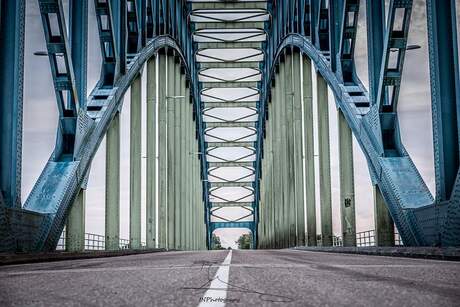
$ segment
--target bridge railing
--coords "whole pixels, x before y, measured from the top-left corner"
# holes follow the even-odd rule
[[[85,250],[92,251],[105,250],[105,236],[97,234],[89,233],[85,233]],[[64,229],[57,245],[56,250],[61,251],[66,250],[66,234]],[[130,249],[130,240],[121,238],[119,240],[119,249]],[[146,243],[141,241],[141,248],[146,248]]]
[[[356,246],[358,247],[362,247],[375,246],[375,230],[366,230],[368,231],[357,232],[356,235]],[[341,236],[333,236],[333,246],[343,246],[343,241]],[[402,246],[404,245],[400,236],[399,233],[395,232],[395,240],[394,245],[397,246]],[[320,233],[317,237],[317,246],[322,246],[322,237]]]

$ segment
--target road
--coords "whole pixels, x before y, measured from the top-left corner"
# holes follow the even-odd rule
[[[460,301],[460,263],[456,262],[360,255],[353,255],[287,250],[269,250],[247,251],[234,251],[169,252],[84,260],[76,260],[0,267],[0,306],[200,306],[248,306],[458,306]]]

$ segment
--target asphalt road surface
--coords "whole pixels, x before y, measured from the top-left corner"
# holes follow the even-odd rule
[[[295,306],[460,306],[460,262],[454,262],[375,256],[337,254],[291,250],[235,251],[169,252],[84,260],[76,260],[0,267],[0,306]]]

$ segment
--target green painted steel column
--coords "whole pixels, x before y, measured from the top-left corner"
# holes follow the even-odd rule
[[[260,181],[260,191],[259,212],[259,222],[258,226],[259,230],[259,241],[258,243],[261,248],[265,248],[266,234],[265,235],[266,221],[266,204],[265,185],[264,178],[266,169],[265,156],[262,162],[262,177]]]
[[[106,137],[106,184],[105,207],[105,250],[115,250],[119,249],[119,233],[120,185],[120,114],[117,112],[110,125]]]
[[[294,247],[296,244],[296,209],[294,169],[294,137],[293,132],[294,127],[293,122],[294,112],[293,107],[294,93],[292,73],[293,66],[292,59],[292,54],[288,53],[286,56],[284,75],[285,73],[285,94],[284,92],[286,115],[285,119],[286,123],[286,137],[287,145],[285,154],[287,158],[287,183],[289,199],[288,204],[288,216],[289,238],[289,247]]]
[[[343,246],[356,246],[356,229],[355,206],[354,188],[353,157],[353,147],[352,132],[341,110],[338,110],[339,144],[339,162],[340,184],[340,196],[341,222]]]
[[[280,61],[279,68],[279,82],[280,86],[279,91],[278,109],[279,119],[280,139],[278,151],[280,155],[280,167],[282,195],[281,203],[282,217],[281,233],[282,237],[282,248],[285,248],[289,246],[289,206],[290,200],[288,190],[288,173],[287,164],[288,166],[287,157],[287,153],[286,149],[287,145],[286,137],[287,139],[286,108],[286,103],[285,94],[286,90],[285,83],[285,65],[284,61]]]
[[[185,180],[185,175],[186,159],[189,155],[186,144],[186,136],[188,132],[185,128],[186,124],[185,123],[187,114],[186,109],[188,102],[185,96],[186,89],[185,78],[185,74],[180,74],[180,95],[184,97],[180,102],[180,140],[180,162],[178,171],[180,183],[179,203],[180,213],[180,241],[179,248],[186,251],[186,235],[187,237],[186,228],[186,219],[188,218],[186,214],[186,201],[185,194],[187,182]]]
[[[167,248],[167,170],[167,127],[166,129],[167,121],[167,80],[166,76],[167,72],[167,58],[166,54],[162,53],[158,55],[158,123],[159,121],[158,130],[159,137],[158,150],[158,181],[159,179],[158,192],[158,247],[163,248]]]
[[[298,52],[293,52],[293,67],[292,74],[294,89],[293,105],[294,147],[294,168],[295,190],[296,224],[296,239],[297,237],[296,246],[305,246],[305,232],[304,185],[303,162],[303,137],[302,116],[303,118],[302,109],[302,98],[301,69],[302,68],[301,61],[301,54]]]
[[[184,177],[185,183],[185,197],[184,201],[185,209],[186,236],[186,249],[191,251],[192,247],[192,225],[195,223],[192,219],[192,215],[193,209],[191,205],[191,193],[192,189],[191,180],[191,165],[192,159],[195,155],[193,148],[191,144],[192,135],[194,132],[192,125],[192,115],[190,93],[190,89],[186,87],[185,94],[185,131],[186,148],[185,157],[186,157],[184,169],[185,171]]]
[[[275,228],[275,248],[280,248],[284,247],[284,237],[283,232],[284,224],[283,215],[284,217],[283,200],[283,180],[282,173],[283,175],[281,160],[282,162],[281,147],[281,122],[280,109],[282,101],[281,96],[281,88],[280,74],[275,74],[275,84],[273,96],[274,100],[271,104],[271,115],[273,130],[273,159],[274,163],[273,165],[274,173],[278,175],[274,179],[273,185],[275,189],[273,198],[274,199],[276,215]]]
[[[156,72],[156,58],[152,57],[147,63],[147,122],[146,126],[147,132],[147,141],[146,182],[146,242],[147,248],[156,248],[156,215],[157,179],[156,175],[157,165],[157,151],[156,144],[158,136],[157,131],[158,114],[157,109],[158,105],[156,100],[157,98],[156,83],[157,79]]]
[[[174,163],[173,167],[174,177],[174,192],[175,190],[174,199],[174,249],[181,249],[181,210],[180,197],[182,192],[180,183],[181,171],[180,162],[182,154],[181,149],[181,133],[180,129],[182,124],[181,119],[181,110],[184,101],[183,98],[177,98],[174,102]],[[182,83],[179,63],[175,63],[174,69],[175,79],[175,86],[174,95],[179,96],[182,94]]]
[[[320,186],[320,197],[322,241],[323,246],[332,246],[333,241],[332,226],[332,211],[331,188],[330,161],[330,151],[329,128],[328,96],[328,90],[326,82],[318,72],[316,73],[317,85],[317,99],[318,121],[319,158]]]
[[[395,242],[394,223],[386,205],[384,199],[378,186],[374,185],[373,189],[374,195],[374,210],[375,232],[375,246],[394,246]]]
[[[72,252],[79,251],[84,251],[85,247],[85,214],[86,190],[81,188],[76,197],[70,210],[67,222],[66,229],[65,247],[66,251]]]
[[[269,149],[267,153],[267,159],[269,180],[266,182],[268,191],[267,192],[267,196],[269,200],[270,208],[270,226],[269,230],[270,238],[270,248],[276,248],[276,231],[277,231],[276,227],[277,217],[276,210],[275,193],[277,189],[277,186],[275,186],[274,182],[278,175],[274,170],[274,134],[273,123],[269,119],[267,130],[267,134],[269,145]],[[269,112],[271,112],[272,103],[269,103]],[[271,113],[268,114],[272,115]]]
[[[313,103],[312,83],[311,60],[307,57],[303,55],[303,63],[302,67],[303,71],[303,100],[304,140],[305,170],[305,182],[306,208],[306,234],[306,242],[308,246],[316,246],[317,243],[316,238],[316,211],[315,172],[314,149],[314,136]]]
[[[167,78],[168,82],[167,89],[167,243],[168,249],[175,249],[175,175],[174,171],[175,167],[175,116],[174,111],[176,107],[176,102],[174,98],[175,94],[175,62],[173,54],[167,57]]]
[[[130,130],[130,248],[135,249],[139,249],[141,246],[141,195],[142,191],[141,184],[142,177],[141,170],[142,129],[141,127],[142,119],[142,92],[142,78],[140,73],[134,80],[131,86],[131,95]]]

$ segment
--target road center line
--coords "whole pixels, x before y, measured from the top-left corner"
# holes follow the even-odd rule
[[[219,267],[205,294],[200,298],[200,303],[198,307],[210,306],[217,307],[217,306],[221,307],[225,306],[229,276],[230,265],[232,256],[232,251],[231,249],[223,262]]]

